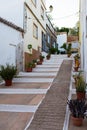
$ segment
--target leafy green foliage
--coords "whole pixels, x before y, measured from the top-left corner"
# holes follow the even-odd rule
[[[68,36],[69,30],[69,28],[63,27],[60,29],[57,27],[56,26],[56,31],[59,32],[66,32]]]
[[[79,76],[77,80],[76,87],[76,91],[79,92],[85,92],[86,90],[86,83],[83,77],[81,76]]]
[[[71,43],[67,44],[69,43],[65,43],[60,47],[64,49],[65,49],[65,50],[67,54],[71,53],[72,44]]]
[[[32,49],[32,45],[30,43],[28,46],[28,49]]]
[[[33,64],[34,63],[30,62],[27,64],[27,68],[33,68]]]
[[[14,76],[15,76],[17,71],[16,67],[12,65],[6,64],[6,66],[1,65],[0,68],[0,76],[5,80],[10,80],[11,79],[12,80]]]
[[[87,110],[87,103],[86,105],[85,100],[71,99],[73,100],[68,100],[67,103],[71,112],[71,113],[73,117],[82,118],[80,117],[84,118],[85,114],[85,113]]]
[[[57,53],[58,49],[53,47],[51,47],[50,49],[49,47],[49,52],[50,54],[54,54]]]
[[[80,57],[78,53],[74,56],[74,59],[80,59]]]

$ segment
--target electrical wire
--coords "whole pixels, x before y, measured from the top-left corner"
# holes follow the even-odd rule
[[[63,17],[55,18],[50,19],[52,20],[59,20],[71,17],[77,15],[78,18],[79,16],[79,12],[75,12],[77,13],[71,14]],[[35,20],[36,20],[36,19],[28,17],[28,19]],[[39,20],[43,20],[43,19],[37,19]],[[49,19],[45,19],[44,20],[48,20]]]

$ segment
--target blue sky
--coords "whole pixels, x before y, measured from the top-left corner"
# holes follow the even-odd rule
[[[76,23],[79,19],[79,12],[78,14],[79,10],[79,0],[46,0],[46,4],[47,10],[49,10],[49,6],[52,5],[53,7],[53,12],[49,14],[53,17],[51,18],[53,18],[52,23],[55,23],[53,24],[59,27],[59,28],[64,27],[74,27]]]

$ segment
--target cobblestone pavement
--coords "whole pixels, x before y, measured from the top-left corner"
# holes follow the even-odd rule
[[[45,97],[37,110],[31,123],[27,130],[62,130],[63,128],[65,118],[66,108],[66,104],[69,93],[69,89],[71,76],[72,62],[72,60],[64,60],[57,75],[52,84]]]

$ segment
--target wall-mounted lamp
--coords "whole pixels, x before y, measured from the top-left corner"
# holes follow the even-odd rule
[[[51,13],[53,10],[53,6],[51,4],[49,7],[49,11],[45,12],[47,13]]]

